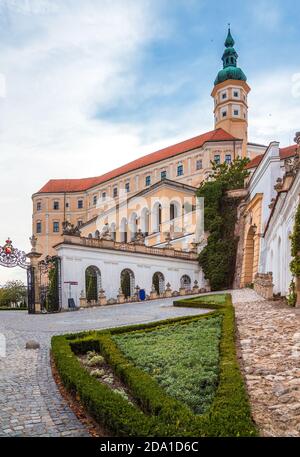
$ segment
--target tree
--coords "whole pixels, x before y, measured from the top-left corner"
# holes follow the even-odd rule
[[[209,232],[208,240],[207,244],[199,255],[199,262],[204,272],[205,278],[209,280],[212,290],[216,290],[225,289],[231,287],[233,281],[235,269],[237,244],[238,240],[234,233],[235,225],[237,217],[237,208],[240,202],[239,199],[229,198],[226,193],[229,190],[236,189],[244,187],[244,180],[249,176],[249,172],[245,167],[250,160],[239,158],[234,160],[231,164],[220,164],[212,163],[213,175],[212,173],[213,180],[208,182],[203,183],[197,192],[197,196],[204,197],[204,223],[205,231]]]
[[[13,280],[7,282],[0,290],[0,306],[10,306],[13,304],[21,304],[22,306],[26,305],[27,290],[25,285],[22,281],[18,280]]]

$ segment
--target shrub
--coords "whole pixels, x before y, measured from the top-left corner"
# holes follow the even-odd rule
[[[236,262],[236,255],[238,239],[235,235],[234,231],[237,218],[237,210],[240,200],[235,198],[230,198],[225,194],[228,190],[244,187],[244,181],[249,173],[245,168],[249,160],[238,158],[233,161],[232,164],[213,164],[213,171],[214,181],[205,182],[197,191],[197,196],[204,197],[204,218],[205,230],[209,233],[207,244],[199,255],[199,262],[203,270],[206,279],[208,279],[212,290],[220,290],[230,288],[233,282]]]

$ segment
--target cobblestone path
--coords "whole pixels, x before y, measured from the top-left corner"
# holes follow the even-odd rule
[[[235,308],[237,326],[240,342],[240,349],[247,387],[249,393],[253,417],[260,429],[261,435],[266,436],[300,436],[300,310],[288,307],[279,301],[265,301],[251,290],[232,291]]]
[[[30,315],[22,311],[0,311],[0,337],[4,334],[6,341],[6,357],[0,357],[0,436],[88,436],[88,432],[70,409],[60,394],[52,377],[49,352],[51,336],[55,334],[72,332],[84,330],[153,321],[177,316],[199,314],[204,311],[198,309],[173,308],[173,300],[168,300],[109,306],[102,308],[82,310],[77,312],[46,315]],[[37,340],[40,344],[40,350],[25,350],[25,343],[30,340]]]

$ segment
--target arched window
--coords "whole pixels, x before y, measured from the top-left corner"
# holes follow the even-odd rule
[[[181,204],[177,201],[172,201],[170,204],[170,220],[171,220],[175,219],[181,215]]]
[[[115,242],[116,238],[116,224],[114,223],[112,223],[110,227],[111,236],[112,240],[114,240]]]
[[[132,242],[135,238],[137,231],[137,226],[138,218],[136,213],[134,212],[133,212],[130,217],[129,227],[130,233],[130,239]]]
[[[126,298],[130,297],[134,295],[135,281],[135,277],[133,272],[129,269],[124,269],[121,273],[121,279],[120,277],[121,283],[121,287],[122,291]]]
[[[156,202],[153,207],[152,214],[153,218],[152,225],[152,229],[154,233],[160,231],[160,226],[162,222],[162,205],[158,202]]]
[[[89,239],[92,239],[93,238],[92,233],[89,233],[88,236]]]
[[[95,238],[98,239],[100,238],[100,234],[99,230],[96,230],[95,233]]]
[[[165,280],[164,276],[161,272],[157,272],[153,274],[152,282],[156,292],[160,295],[164,292],[165,288]]]
[[[95,266],[90,266],[86,269],[85,273],[85,277],[86,297],[88,302],[93,301],[97,301],[98,299],[99,290],[101,289],[101,274],[99,269]]]
[[[124,218],[122,218],[120,226],[120,238],[121,242],[126,243],[127,243],[127,220],[124,216]]]
[[[184,275],[181,277],[180,284],[181,288],[185,288],[187,290],[191,288],[191,279],[188,275]]]
[[[142,233],[146,236],[148,236],[149,232],[149,211],[146,207],[142,209],[141,214],[141,229]]]

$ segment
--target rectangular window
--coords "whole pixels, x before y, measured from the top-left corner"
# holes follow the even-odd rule
[[[218,154],[214,156],[214,161],[216,164],[220,164],[220,154],[219,156]]]
[[[83,207],[83,200],[78,200],[78,206],[77,204],[78,209],[82,209]]]
[[[227,111],[223,111],[222,113],[222,117],[226,117],[227,115]]]
[[[42,231],[42,224],[39,220],[36,225],[36,233],[41,233]]]
[[[161,177],[162,181],[164,178],[165,180],[167,176],[167,172],[165,171],[161,171]]]
[[[54,201],[53,205],[53,209],[55,210],[59,210],[59,202],[58,201]]]
[[[128,181],[125,185],[125,190],[128,194],[130,191],[130,184]]]
[[[66,208],[69,208],[69,203],[67,201],[66,206]]]
[[[42,208],[41,202],[37,202],[37,211],[40,211]]]
[[[53,231],[54,233],[58,233],[59,231],[59,222],[55,222],[57,221],[53,222]]]
[[[227,98],[227,94],[225,93],[222,94],[222,99],[226,99]]]
[[[119,188],[115,187],[113,189],[113,196],[115,199],[118,195],[118,189]]]
[[[177,176],[182,176],[184,173],[183,169],[183,165],[178,165],[177,170]]]
[[[102,200],[105,201],[106,199],[106,192],[103,192],[102,195]]]
[[[231,164],[231,154],[226,154],[225,157],[225,163],[230,164]]]
[[[146,176],[145,180],[145,184],[146,186],[150,186],[151,182],[151,176]]]
[[[238,116],[239,114],[239,110],[234,110],[234,116]]]
[[[239,92],[238,91],[234,91],[233,94],[235,98],[239,98]]]
[[[82,220],[78,220],[78,224],[77,222],[78,227],[81,227],[83,223],[83,221]]]
[[[202,159],[198,159],[196,162],[196,170],[198,170],[202,169]]]
[[[93,196],[93,205],[96,205],[97,203],[97,196],[95,196],[97,195]]]

